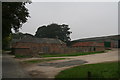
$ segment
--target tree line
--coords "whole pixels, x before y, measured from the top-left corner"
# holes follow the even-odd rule
[[[71,42],[70,34],[73,32],[71,32],[69,27],[67,27],[69,26],[65,24],[59,25],[56,23],[51,23],[53,24],[45,25],[38,27],[37,32],[36,30],[35,35],[34,35],[28,33],[22,34],[24,33],[19,33],[15,34],[17,33],[12,34],[13,38],[14,39],[18,39],[23,38],[23,37],[28,35],[33,37],[42,38],[55,38],[59,39],[68,44],[69,44],[70,40]]]

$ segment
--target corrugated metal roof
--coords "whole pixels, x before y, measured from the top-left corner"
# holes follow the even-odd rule
[[[76,40],[73,41],[76,41],[82,42],[91,41],[104,42],[106,39],[106,41],[111,40],[120,40],[120,35],[110,35],[112,36],[107,36],[97,37],[85,38],[80,39]]]

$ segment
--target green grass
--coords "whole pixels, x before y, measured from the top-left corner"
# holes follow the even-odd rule
[[[51,54],[53,55],[49,54],[40,55],[40,57],[65,57],[74,56],[87,55],[100,53],[104,53],[106,51],[101,51],[97,52],[90,52],[78,53],[65,54]]]
[[[73,53],[69,54],[71,53],[65,54],[45,54],[39,56],[41,57],[65,57],[74,56],[87,55],[100,53],[104,53],[106,51],[101,51],[97,52],[90,52],[78,53]],[[27,55],[15,55],[15,58],[29,58],[33,56]]]
[[[91,74],[91,78],[120,78],[119,76],[120,72],[118,70],[118,62],[111,62],[107,63],[103,63],[93,64],[88,64],[75,67],[64,70],[59,73],[56,77],[56,79],[60,80],[58,79],[62,78],[67,78],[65,79],[70,78],[88,78],[88,70]]]
[[[65,70],[60,72],[56,77],[56,79],[65,78],[88,78],[88,70],[91,74],[91,78],[119,78],[119,74],[120,72],[118,70],[118,62],[108,62],[110,63],[105,63],[91,64],[83,65],[75,67],[68,69]]]
[[[47,61],[60,60],[69,59],[67,58],[54,58],[50,59],[46,59],[36,60],[31,60],[25,61],[23,62],[30,63],[38,63]]]

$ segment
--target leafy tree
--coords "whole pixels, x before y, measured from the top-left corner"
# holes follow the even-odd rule
[[[3,45],[2,45],[4,49],[6,47],[5,43],[9,41],[4,41],[8,39],[5,38],[9,37],[10,33],[12,33],[11,29],[14,29],[16,33],[17,32],[19,31],[19,28],[21,28],[23,23],[25,23],[27,21],[27,17],[29,17],[28,9],[25,7],[26,2],[3,2],[2,5],[2,35]]]
[[[38,28],[36,32],[35,36],[41,38],[57,38],[67,43],[70,42],[71,39],[70,38],[71,31],[68,31],[71,29],[68,27],[69,26],[65,24],[59,25],[55,23],[52,23],[52,24],[45,26],[45,25]]]

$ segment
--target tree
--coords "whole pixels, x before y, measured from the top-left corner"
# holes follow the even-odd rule
[[[71,31],[68,31],[71,29],[68,27],[69,26],[65,24],[59,25],[55,23],[52,23],[52,24],[45,26],[45,25],[38,28],[36,32],[35,37],[44,38],[57,38],[67,43],[71,40],[70,37]]]
[[[20,33],[12,33],[12,39],[18,39],[19,40],[25,37],[30,37],[28,36],[33,37],[34,37],[32,34],[19,32]]]
[[[14,29],[16,33],[17,32],[19,31],[19,28],[21,28],[23,23],[25,23],[27,21],[27,17],[29,17],[28,9],[25,7],[25,4],[28,2],[3,2],[2,5],[2,34],[3,46],[2,44],[3,48],[6,47],[5,42],[7,41],[5,41],[7,37],[10,37],[8,36],[12,33],[11,29]]]

